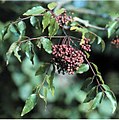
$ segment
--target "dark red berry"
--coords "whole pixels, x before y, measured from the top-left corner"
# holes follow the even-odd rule
[[[84,61],[83,56],[84,55],[82,51],[74,49],[71,45],[61,44],[63,45],[53,45],[52,47],[52,51],[53,59],[52,59],[54,63],[57,67],[58,71],[58,73],[62,73],[61,72],[64,74],[65,72],[69,74],[74,74],[74,73]]]
[[[85,38],[83,38],[81,44],[80,43],[81,48],[85,50],[86,51],[91,51],[91,45],[89,44],[90,40],[91,39]]]

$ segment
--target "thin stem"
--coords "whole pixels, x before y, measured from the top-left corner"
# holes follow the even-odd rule
[[[97,75],[93,69],[90,63],[84,54],[84,57],[89,66],[91,70],[94,75],[94,77]],[[97,83],[99,87],[100,87],[103,92],[104,92],[104,91],[100,83],[96,77],[96,79]]]
[[[24,43],[24,42],[37,40],[42,38],[43,37],[50,38],[50,36],[41,36],[39,37],[33,38],[29,38],[22,41],[19,41],[20,44]],[[65,36],[51,36],[51,38],[63,38],[67,36]],[[72,36],[68,36],[66,37],[71,37],[69,38],[80,40],[77,38]]]
[[[11,23],[14,24],[20,21],[23,21],[28,19],[32,16],[27,16],[29,17],[20,18],[14,22]],[[45,14],[40,14],[38,15],[34,15],[35,17],[42,16]]]
[[[89,66],[91,70],[94,75],[95,77],[96,75],[96,74],[92,67],[90,63],[84,54],[84,57]],[[96,80],[99,86],[100,86],[100,84],[97,78],[96,79]]]
[[[77,17],[72,18],[75,20],[73,21],[78,21],[78,22],[83,24],[84,25],[86,26],[84,27],[96,28],[94,29],[102,30],[103,31],[108,29],[101,27],[90,24],[88,20],[84,20]]]

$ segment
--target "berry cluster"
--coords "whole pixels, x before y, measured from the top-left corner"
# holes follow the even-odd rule
[[[61,71],[63,75],[65,72],[69,74],[74,74],[74,73],[84,61],[83,56],[84,55],[82,51],[74,49],[71,45],[61,44],[63,45],[53,45],[52,48],[53,52],[52,53],[53,57],[53,61],[57,67],[58,73],[61,73]]]
[[[112,40],[111,44],[115,45],[117,49],[118,47],[119,49],[119,38],[118,38],[114,40]]]
[[[55,16],[55,18],[59,25],[60,26],[62,27],[63,25],[67,25],[69,21],[70,22],[72,20],[71,16],[67,16],[66,11],[65,12],[58,16]]]
[[[86,51],[91,51],[91,45],[89,45],[90,39],[86,38],[83,38],[81,43],[80,44],[81,48],[85,50]]]

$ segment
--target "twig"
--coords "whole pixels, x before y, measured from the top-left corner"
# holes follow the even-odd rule
[[[27,16],[29,17],[20,18],[13,22],[11,23],[13,24],[17,23],[17,22],[29,19],[31,16]],[[35,17],[42,16],[45,14],[40,14],[38,15],[34,15]]]
[[[88,20],[84,20],[77,17],[72,18],[74,19],[72,20],[77,21],[80,23],[84,24],[86,26],[84,27],[89,27],[94,28],[99,30],[103,30],[103,31],[107,29],[105,28],[100,27],[90,24]]]
[[[24,40],[18,42],[21,44],[28,41],[32,41],[40,39],[43,37],[48,38],[61,38],[68,37],[66,36],[39,36],[41,37],[32,38],[28,38]],[[69,37],[73,39],[79,40],[79,39],[73,36],[68,36]]]

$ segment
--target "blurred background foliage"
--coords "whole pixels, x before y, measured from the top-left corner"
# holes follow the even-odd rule
[[[5,55],[11,43],[18,39],[17,37],[12,35],[13,34],[9,33],[5,36],[5,41],[1,41],[1,33],[0,36],[0,89],[1,87],[0,94],[0,118],[21,118],[20,115],[22,109],[25,101],[30,94],[31,94],[33,89],[36,84],[40,84],[42,77],[36,77],[35,72],[41,62],[41,58],[46,56],[42,53],[36,49],[36,54],[34,59],[36,64],[34,66],[28,59],[24,57],[23,61],[21,64],[13,55],[10,60],[10,64],[6,67],[5,59]],[[48,95],[48,103],[47,108],[45,111],[44,101],[40,100],[34,110],[33,110],[22,118],[119,118],[119,103],[115,113],[112,115],[111,110],[110,102],[105,99],[97,109],[92,111],[88,111],[89,104],[81,104],[85,98],[87,91],[80,90],[81,86],[83,82],[87,76],[91,76],[90,72],[81,75],[73,76],[64,75],[60,75],[56,74],[54,82],[55,86],[55,94],[54,98],[49,92]],[[91,1],[69,0],[64,1],[57,0],[59,5],[67,9],[70,15],[77,16],[85,20],[89,20],[91,24],[97,25],[103,27],[107,24],[114,15],[118,13],[119,9],[119,1]],[[107,33],[94,29],[90,29],[94,32],[103,38],[106,43],[106,50],[102,53],[99,46],[94,43],[92,49],[90,60],[91,61],[97,64],[102,75],[105,81],[115,93],[118,101],[119,95],[119,63],[118,65],[119,57],[119,53],[118,49],[110,45],[111,40],[115,38],[117,34],[114,34],[109,40],[107,37]],[[19,18],[25,11],[34,6],[39,5],[43,5],[44,7],[52,0],[22,1],[8,1],[2,0],[0,3],[0,32],[6,24]],[[41,31],[37,32],[32,28],[28,24],[27,33],[29,36],[39,36]]]

